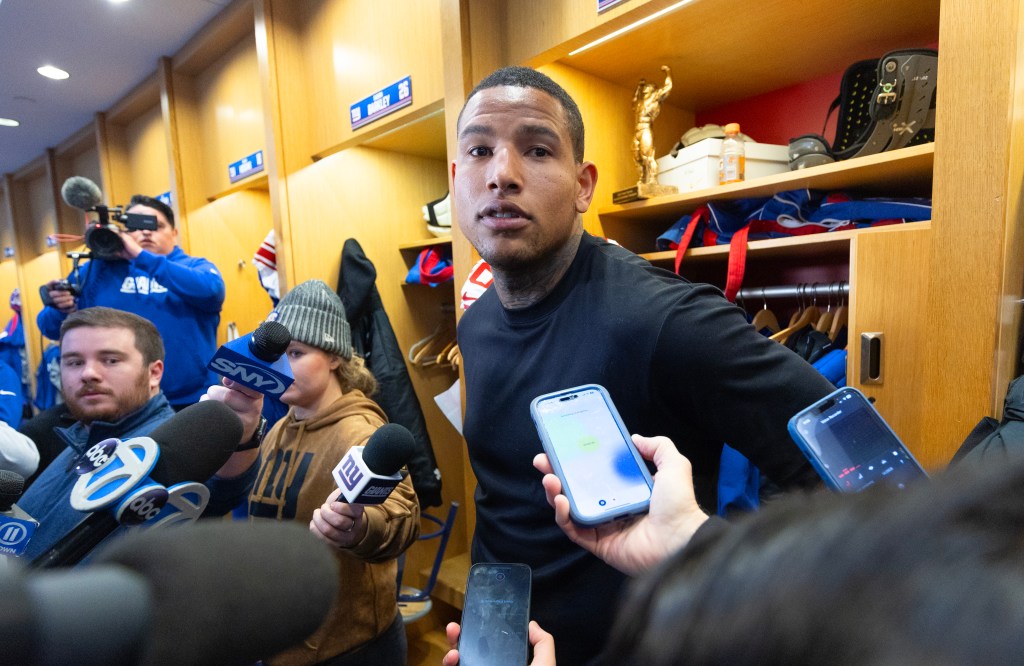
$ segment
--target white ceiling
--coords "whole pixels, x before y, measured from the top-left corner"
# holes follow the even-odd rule
[[[96,112],[107,110],[144,79],[156,72],[159,57],[174,55],[194,33],[228,5],[231,0],[129,0],[118,5],[107,0],[0,0],[0,117],[20,121],[20,127],[0,126],[0,174],[16,171],[92,122]],[[71,78],[57,82],[39,75],[35,69],[48,63],[69,72]]]

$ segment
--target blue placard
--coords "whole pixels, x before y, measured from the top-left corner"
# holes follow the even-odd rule
[[[229,165],[229,179],[232,184],[255,173],[263,171],[264,167],[264,163],[262,149],[236,162]]]
[[[408,76],[391,85],[350,106],[350,112],[351,126],[353,130],[361,127],[412,103],[411,76]]]
[[[171,191],[168,191],[163,193],[156,196],[155,198],[165,204],[169,207],[172,207]]]
[[[57,246],[58,242],[56,238],[52,235],[48,235],[45,240],[45,244],[47,248],[52,248]]]
[[[626,0],[597,0],[597,9],[598,13],[602,12],[608,9],[625,1]]]
[[[14,247],[10,246],[5,246],[3,249],[3,254],[4,258],[13,258],[15,255],[15,251]]]

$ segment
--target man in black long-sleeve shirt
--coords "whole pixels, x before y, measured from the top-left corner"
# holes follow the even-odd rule
[[[529,403],[537,395],[593,382],[605,386],[630,430],[669,436],[693,464],[697,500],[714,507],[721,444],[727,442],[747,456],[780,488],[816,485],[817,476],[788,436],[785,424],[792,414],[833,390],[830,384],[800,358],[758,334],[716,288],[690,283],[582,230],[582,213],[589,208],[597,179],[596,166],[583,160],[583,124],[574,101],[555,83],[533,70],[515,67],[494,72],[471,93],[458,122],[458,151],[452,166],[453,194],[461,231],[490,265],[495,283],[461,319],[458,342],[465,361],[467,398],[464,431],[478,485],[473,561],[524,562],[533,568],[532,616],[556,637],[559,663],[584,664],[599,656],[625,576],[569,541],[556,524],[531,461],[542,448],[529,414]]]

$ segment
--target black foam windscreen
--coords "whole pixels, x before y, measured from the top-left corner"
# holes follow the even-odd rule
[[[0,512],[11,510],[13,504],[19,499],[23,492],[25,481],[24,477],[16,472],[9,470],[0,470]]]
[[[207,400],[189,406],[150,432],[148,436],[160,445],[161,454],[150,475],[153,480],[167,486],[186,481],[204,482],[222,466],[235,451],[243,435],[243,426],[238,416],[223,403],[215,400]]]
[[[271,363],[277,361],[287,349],[292,339],[290,332],[286,326],[276,321],[264,321],[253,333],[249,342],[249,348],[253,355],[262,360]]]
[[[362,459],[365,465],[374,473],[381,476],[389,476],[396,473],[409,462],[415,451],[415,441],[409,430],[400,424],[390,423],[383,426],[373,433],[367,442],[362,454]]]
[[[3,647],[0,653],[0,663],[9,664],[27,664],[33,661],[33,647],[39,636],[33,624],[29,595],[19,569],[13,559],[0,568],[0,597],[3,601],[0,607],[0,643]]]
[[[190,664],[203,665],[246,664],[271,655],[302,641],[318,628],[331,608],[338,586],[337,562],[330,549],[297,523],[269,521],[255,523],[208,521],[169,529],[132,533],[97,552],[91,563],[122,565],[140,574],[150,582],[152,596],[151,629],[144,646],[141,664]]]
[[[64,201],[70,206],[83,210],[89,210],[101,204],[103,199],[101,190],[95,183],[87,178],[79,176],[74,176],[67,179],[62,186],[61,195]]]

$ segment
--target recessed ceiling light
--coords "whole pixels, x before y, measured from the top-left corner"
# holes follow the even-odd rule
[[[129,0],[107,0],[112,4],[121,4],[126,2]]]
[[[18,127],[20,125],[19,121],[13,119],[5,118],[0,117],[0,126],[14,127]]]
[[[61,80],[68,79],[70,75],[65,71],[51,65],[45,65],[37,69],[38,73],[46,77],[56,80]]]

